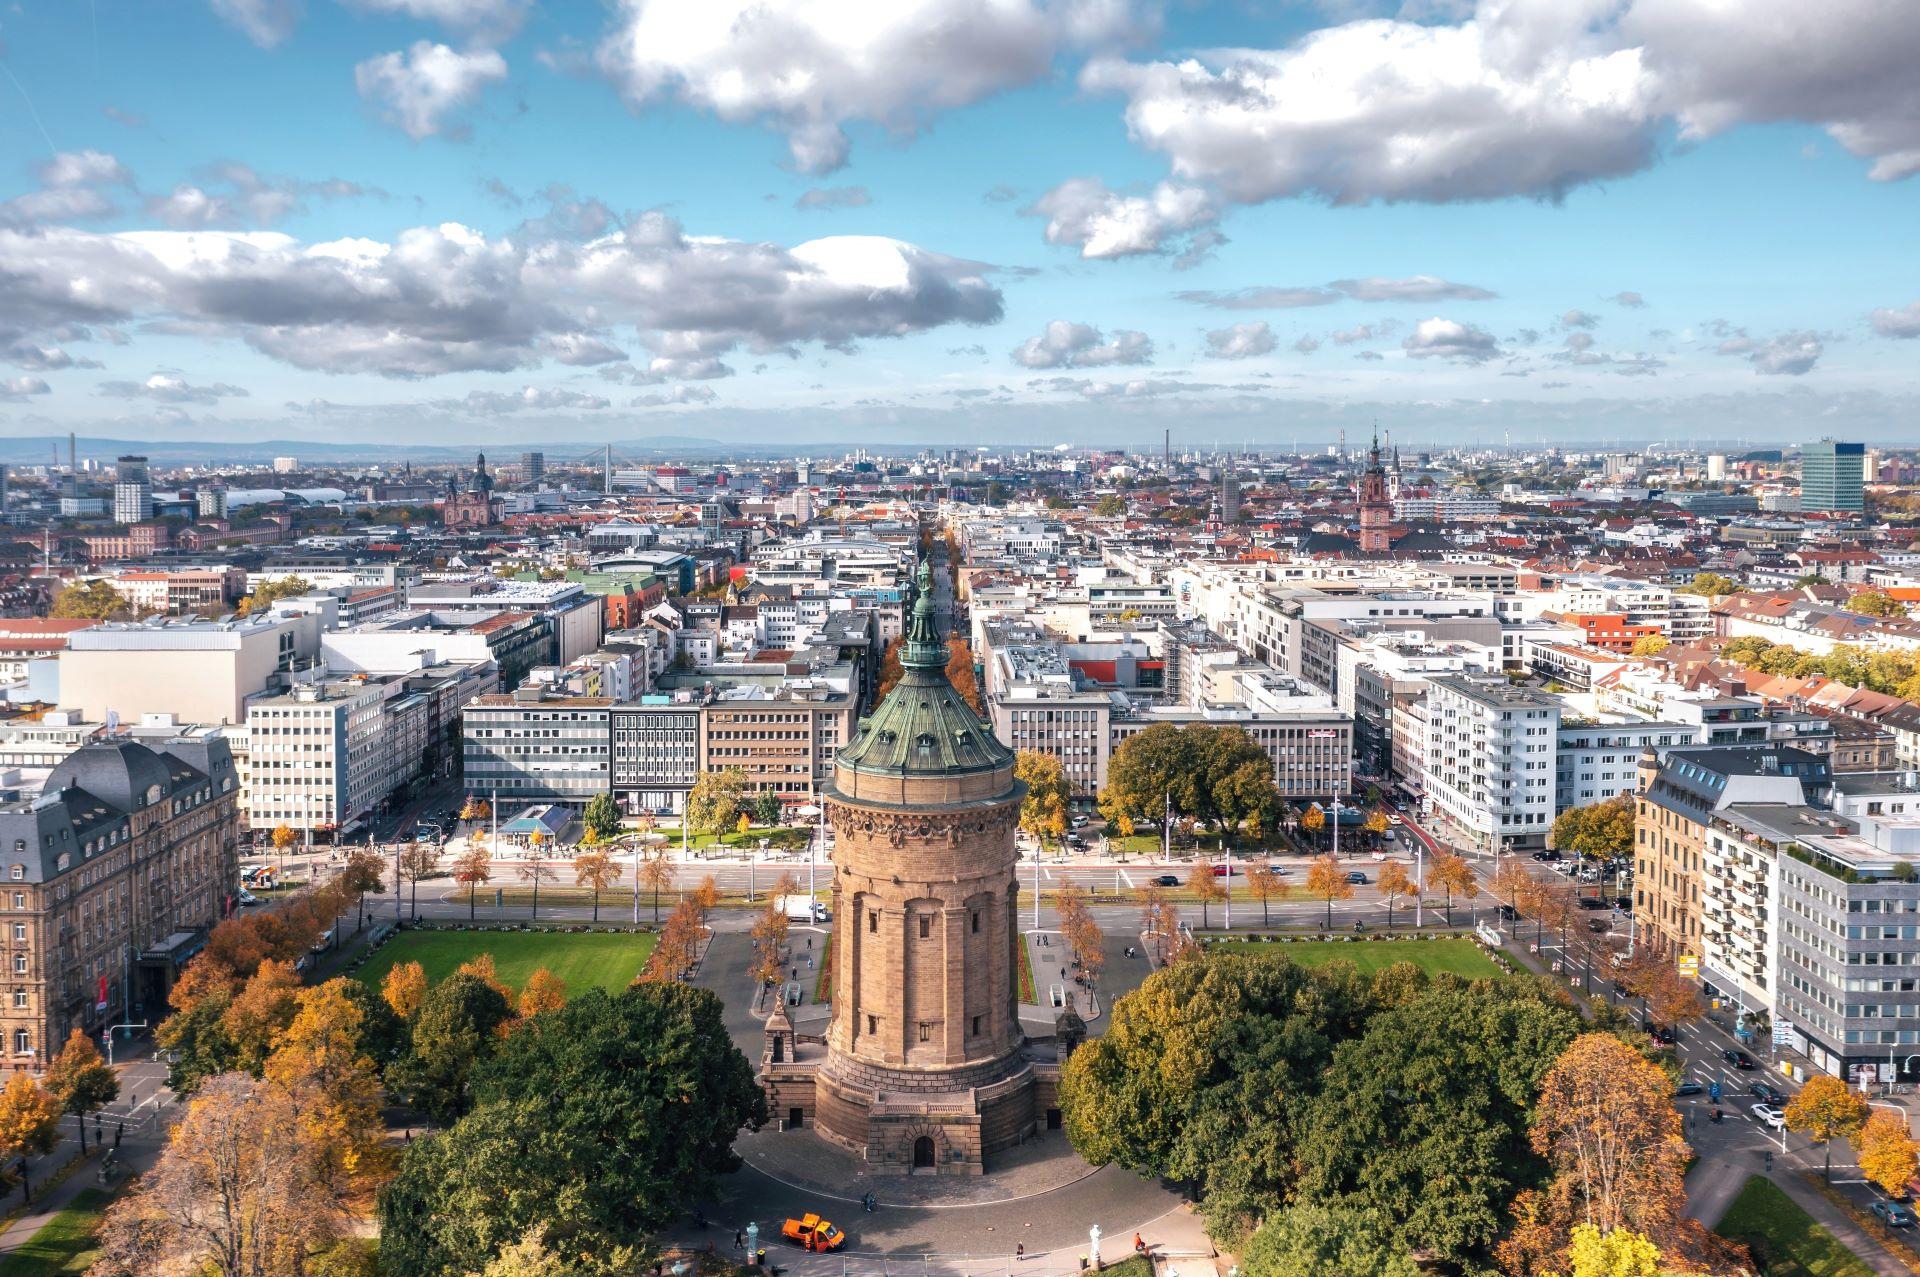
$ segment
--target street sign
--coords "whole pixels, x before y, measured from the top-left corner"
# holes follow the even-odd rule
[[[1775,1019],[1772,1024],[1771,1037],[1772,1043],[1777,1046],[1790,1044],[1796,1032],[1791,1024],[1783,1020]]]
[[[1698,978],[1700,960],[1698,955],[1690,953],[1681,953],[1678,958],[1678,970],[1681,975],[1688,978]]]

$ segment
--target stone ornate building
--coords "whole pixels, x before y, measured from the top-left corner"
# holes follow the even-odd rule
[[[38,1071],[77,1026],[96,1038],[109,1025],[162,1017],[174,975],[229,910],[237,881],[238,779],[227,742],[218,736],[193,734],[152,747],[120,737],[82,746],[52,770],[38,796],[0,804],[0,927],[5,927],[5,1000],[0,1002],[0,1047],[8,1068]]]
[[[1378,437],[1376,432],[1369,456],[1369,464],[1361,479],[1358,504],[1359,524],[1358,547],[1363,554],[1383,554],[1391,551],[1393,540],[1392,518],[1393,509]]]
[[[839,753],[824,805],[835,830],[831,1017],[823,1042],[803,1039],[782,1012],[769,1021],[762,1075],[776,1113],[788,1128],[811,1126],[818,1135],[863,1157],[874,1173],[982,1174],[991,1155],[1020,1142],[1046,1118],[1058,1070],[1027,1057],[1018,1016],[1014,966],[1019,945],[1015,829],[1025,786],[1013,776],[1014,757],[948,682],[924,565],[902,658],[903,678]]]
[[[493,495],[494,479],[487,469],[484,454],[479,453],[464,491],[457,491],[454,480],[450,478],[442,506],[443,523],[450,528],[489,528],[500,521],[501,503]]]

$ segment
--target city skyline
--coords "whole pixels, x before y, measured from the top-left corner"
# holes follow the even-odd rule
[[[0,22],[6,163],[0,176],[0,434],[153,440],[365,442],[487,448],[669,436],[766,447],[783,441],[1153,446],[1170,427],[1187,447],[1312,448],[1380,423],[1406,444],[1903,440],[1920,406],[1920,285],[1903,278],[1920,170],[1920,113],[1905,75],[1920,41],[1920,11],[1860,0],[1812,13],[1776,0],[1743,5],[1737,19],[1705,1],[1241,8],[1098,3],[909,4],[860,20],[853,5],[719,5],[536,6],[521,0],[217,0],[169,7],[19,5]]]

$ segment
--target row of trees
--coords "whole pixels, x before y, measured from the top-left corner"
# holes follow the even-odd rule
[[[61,1050],[51,1058],[38,1081],[23,1072],[16,1072],[0,1092],[0,1155],[4,1155],[5,1166],[0,1168],[0,1181],[10,1185],[15,1179],[12,1167],[17,1158],[50,1152],[59,1140],[59,1121],[64,1114],[79,1117],[78,1132],[81,1151],[86,1149],[86,1116],[112,1102],[119,1095],[118,1075],[105,1063],[89,1035],[76,1027]]]
[[[1061,1103],[1069,1136],[1084,1157],[1187,1183],[1215,1237],[1242,1248],[1249,1277],[1415,1274],[1425,1266],[1480,1270],[1494,1264],[1516,1277],[1588,1271],[1596,1243],[1615,1250],[1633,1238],[1682,1271],[1732,1272],[1744,1258],[1680,1215],[1686,1150],[1671,1103],[1673,1081],[1645,1036],[1614,1020],[1590,1032],[1575,1004],[1544,980],[1469,981],[1397,963],[1368,979],[1344,961],[1309,970],[1279,957],[1212,952],[1180,954],[1114,1007],[1108,1032],[1075,1052],[1062,1072]]]
[[[1840,644],[1824,655],[1750,636],[1734,639],[1721,649],[1721,658],[1770,675],[1804,678],[1818,674],[1851,686],[1912,700],[1920,700],[1920,657],[1910,652],[1879,651],[1868,653],[1855,645]]]

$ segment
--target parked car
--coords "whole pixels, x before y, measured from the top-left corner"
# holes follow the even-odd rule
[[[1562,853],[1552,850],[1543,850],[1533,853],[1532,860],[1543,863],[1556,863],[1562,859]]]
[[[1782,1110],[1766,1103],[1755,1103],[1748,1108],[1750,1112],[1758,1122],[1771,1129],[1778,1130],[1784,1125],[1784,1115]]]
[[[1512,905],[1501,904],[1498,908],[1499,917],[1505,921],[1519,921],[1520,915]]]
[[[1763,1082],[1755,1082],[1748,1087],[1748,1093],[1761,1102],[1778,1107],[1784,1107],[1788,1097],[1770,1084]]]
[[[1869,1211],[1880,1218],[1891,1228],[1900,1228],[1913,1226],[1916,1221],[1916,1214],[1906,1203],[1884,1200],[1877,1200],[1869,1204]]]
[[[1357,870],[1349,872],[1346,876],[1346,881],[1350,884],[1366,884],[1370,881],[1366,873]]]
[[[799,1219],[787,1218],[782,1227],[782,1236],[810,1252],[823,1252],[837,1249],[845,1243],[845,1234],[828,1221],[813,1213],[808,1213]]]
[[[244,907],[258,906],[261,902],[259,898],[243,888],[238,893],[237,898],[238,904]]]
[[[1756,1069],[1756,1063],[1746,1052],[1730,1048],[1723,1050],[1723,1057],[1728,1064],[1738,1070],[1746,1071]]]
[[[1578,907],[1585,910],[1601,910],[1607,908],[1608,904],[1604,899],[1597,897],[1580,896],[1578,900]]]
[[[1176,875],[1170,874],[1162,874],[1154,879],[1154,885],[1162,887],[1176,887],[1180,885],[1180,880]]]
[[[1702,1094],[1705,1089],[1703,1085],[1696,1081],[1687,1080],[1680,1083],[1676,1088],[1674,1093],[1676,1097],[1684,1097]]]

